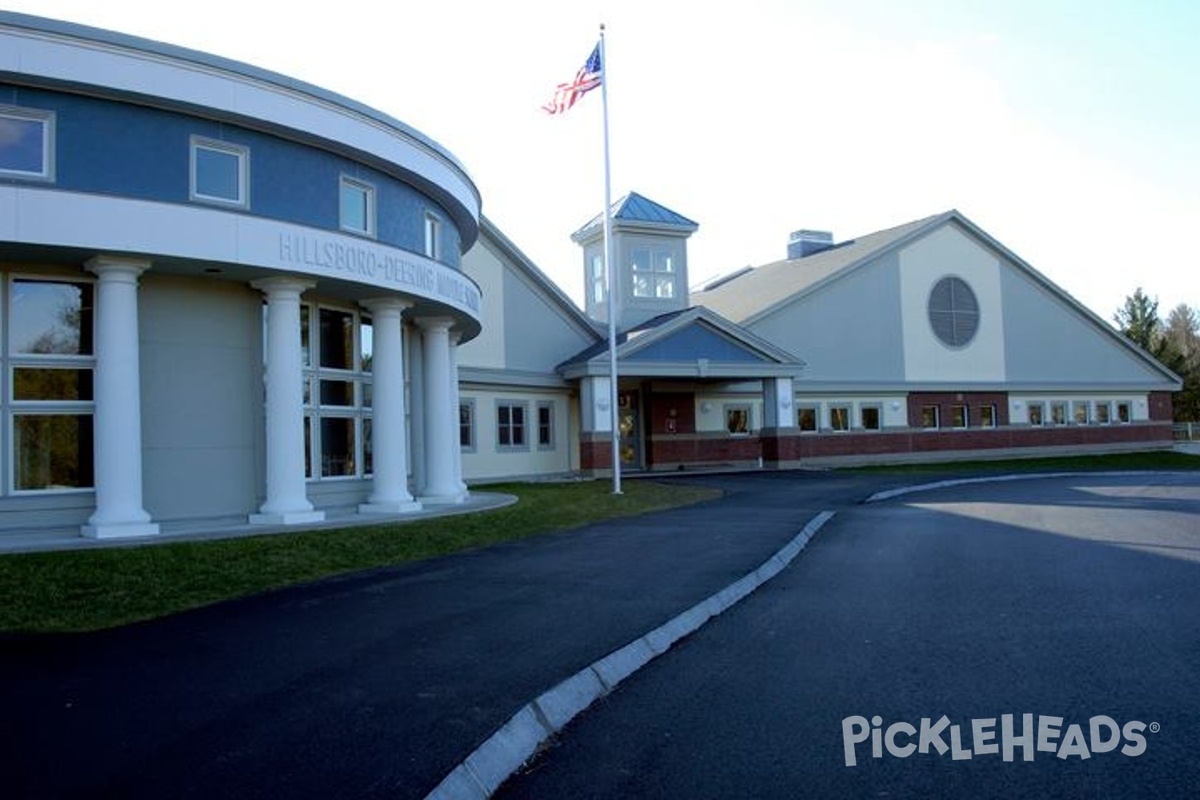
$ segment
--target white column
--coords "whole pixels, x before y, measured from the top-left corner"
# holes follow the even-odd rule
[[[792,378],[786,378],[763,379],[764,428],[791,428],[797,426],[797,421],[793,411],[793,385]]]
[[[315,284],[286,276],[253,282],[251,286],[265,293],[267,299],[266,398],[266,499],[258,514],[249,515],[252,524],[298,524],[324,520],[324,513],[315,510],[307,498],[304,460],[303,369],[300,332],[300,294]]]
[[[408,491],[403,339],[402,334],[402,312],[413,304],[394,298],[381,298],[362,302],[372,315],[374,344],[372,364],[373,384],[372,416],[373,490],[368,502],[359,506],[359,513],[400,513],[418,510],[422,507]]]
[[[142,462],[137,288],[139,275],[149,267],[149,261],[102,256],[89,260],[86,268],[97,275],[94,399],[94,467],[96,509],[82,530],[84,536],[95,538],[127,537],[153,535],[160,531],[142,506]]]
[[[454,431],[452,453],[454,475],[457,485],[464,496],[468,493],[468,488],[463,479],[461,451],[461,440],[459,411],[461,402],[458,366],[458,346],[461,335],[457,333],[451,333],[449,342],[451,402],[454,426]]]
[[[419,327],[409,326],[407,341],[409,349],[408,365],[410,385],[410,402],[409,406],[410,428],[409,444],[411,453],[413,491],[418,495],[424,494],[425,478],[425,455],[424,377],[422,336]]]
[[[458,447],[457,435],[457,409],[452,404],[450,385],[451,376],[450,335],[451,320],[447,318],[425,318],[418,321],[423,333],[425,450],[425,486],[421,500],[428,504],[455,504],[464,501],[464,493],[460,488],[454,474],[453,460]]]

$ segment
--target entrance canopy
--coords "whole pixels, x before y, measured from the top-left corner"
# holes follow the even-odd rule
[[[807,367],[802,360],[703,307],[694,307],[656,317],[617,335],[618,371],[621,377],[739,380],[800,377]],[[558,372],[568,380],[608,375],[609,359],[607,342],[600,342],[557,367]]]

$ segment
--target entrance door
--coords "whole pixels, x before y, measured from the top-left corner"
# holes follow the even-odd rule
[[[635,390],[618,392],[619,413],[618,417],[619,435],[618,449],[622,468],[642,469],[642,456],[641,429],[639,410],[639,393]]]

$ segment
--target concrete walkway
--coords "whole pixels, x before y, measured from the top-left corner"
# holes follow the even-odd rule
[[[513,495],[483,491],[472,491],[464,503],[456,505],[430,505],[419,511],[402,514],[361,514],[354,510],[328,511],[325,522],[300,526],[251,525],[244,519],[233,519],[161,524],[161,533],[157,536],[123,539],[118,538],[99,540],[83,537],[78,528],[36,529],[0,532],[0,553],[5,553],[143,546],[172,542],[206,540],[297,532],[301,530],[320,530],[406,522],[471,513],[503,507],[517,501]]]

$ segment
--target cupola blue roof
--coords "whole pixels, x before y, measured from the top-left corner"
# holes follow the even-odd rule
[[[614,225],[620,224],[632,227],[649,227],[658,230],[666,230],[690,234],[698,229],[698,224],[678,213],[635,192],[630,192],[611,205],[611,214]],[[603,226],[603,214],[598,214],[570,237],[577,243],[592,238]]]

